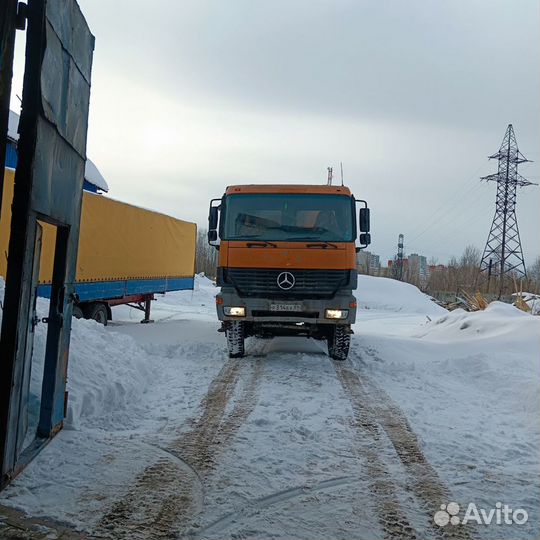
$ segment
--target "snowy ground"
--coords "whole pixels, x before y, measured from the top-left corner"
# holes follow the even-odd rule
[[[139,325],[141,313],[126,307],[114,308],[115,320],[107,329],[89,321],[74,321],[69,374],[70,403],[67,427],[0,497],[1,504],[67,523],[92,536],[125,539],[189,536],[199,538],[539,538],[539,516],[539,319],[497,302],[481,313],[445,312],[412,286],[381,278],[360,276],[357,298],[360,307],[349,361],[335,364],[326,356],[324,344],[300,338],[249,341],[246,359],[229,360],[215,317],[212,283],[197,277],[195,291],[165,295],[154,304],[154,325]],[[460,518],[470,502],[488,511],[500,503],[527,510],[529,518],[526,524],[466,524],[441,528],[432,521],[436,510],[453,500],[461,505]],[[42,328],[36,338],[36,366],[44,349]],[[39,388],[39,368],[33,372],[33,388]]]

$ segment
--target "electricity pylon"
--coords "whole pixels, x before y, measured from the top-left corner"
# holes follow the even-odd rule
[[[491,278],[499,279],[499,298],[502,294],[505,275],[511,275],[518,279],[526,277],[526,271],[515,210],[517,195],[517,187],[524,187],[534,184],[527,180],[518,173],[518,165],[529,161],[519,151],[512,124],[509,124],[500,148],[497,153],[493,154],[488,159],[498,159],[498,169],[497,173],[482,177],[481,180],[497,182],[496,210],[483,254],[480,266],[480,277],[487,279],[488,292]]]

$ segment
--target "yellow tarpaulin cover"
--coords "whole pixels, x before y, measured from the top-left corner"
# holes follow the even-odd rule
[[[195,224],[113,200],[101,195],[84,192],[77,266],[77,282],[184,277],[193,277],[195,268],[196,230]],[[4,190],[0,220],[0,275],[5,277],[11,216],[11,204],[13,196],[14,170],[5,169]],[[40,270],[40,283],[51,282],[55,240],[55,227],[43,223],[43,243]]]

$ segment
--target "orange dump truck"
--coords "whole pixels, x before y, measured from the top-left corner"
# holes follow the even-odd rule
[[[356,302],[353,292],[357,284],[356,252],[370,244],[369,209],[365,200],[356,200],[347,187],[326,185],[239,185],[228,187],[222,198],[210,202],[208,241],[219,250],[217,283],[221,290],[216,299],[218,317],[222,324],[221,331],[225,331],[230,357],[244,356],[244,339],[249,336],[270,337],[281,335],[301,335],[327,341],[329,356],[340,361],[347,358],[351,333],[356,314]],[[357,220],[356,203],[361,205]]]

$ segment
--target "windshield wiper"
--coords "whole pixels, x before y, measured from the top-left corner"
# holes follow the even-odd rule
[[[250,248],[253,247],[267,247],[269,246],[275,248],[277,247],[277,244],[268,241],[262,240],[261,241],[253,242],[247,242],[246,246]]]
[[[320,247],[324,248],[331,247],[335,249],[339,248],[336,244],[329,242],[325,240],[322,240],[322,241],[314,243],[306,244],[307,248],[314,247]]]
[[[322,240],[315,236],[310,236],[308,237],[291,237],[284,239],[287,241],[304,241],[317,240],[313,243],[307,244],[307,247],[320,247],[324,248],[331,247],[337,250],[338,246],[333,243],[326,240]]]
[[[228,237],[226,240],[235,240],[239,241],[246,240],[247,244],[247,247],[265,247],[269,246],[273,247],[277,247],[277,244],[264,240],[252,242],[247,239],[255,238],[259,238],[262,234],[247,234],[245,235],[241,235]]]

